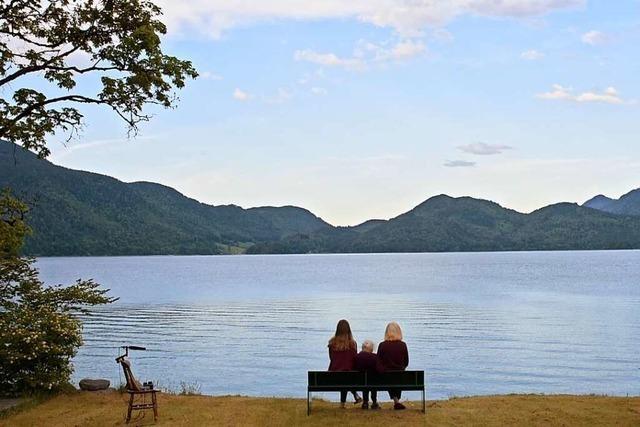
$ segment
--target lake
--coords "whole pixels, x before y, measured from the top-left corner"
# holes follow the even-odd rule
[[[356,340],[381,341],[386,323],[394,319],[401,324],[410,353],[410,369],[426,370],[428,398],[505,393],[592,393],[618,395],[640,394],[640,251],[574,252],[240,256],[40,258],[37,264],[46,283],[71,283],[77,278],[94,278],[121,299],[115,304],[95,310],[94,315],[85,319],[85,343],[75,359],[75,381],[85,377],[103,377],[117,384],[122,377],[114,360],[122,344],[147,346],[147,351],[131,352],[134,370],[141,379],[151,380],[163,387],[179,389],[181,383],[198,384],[204,394],[235,394],[265,396],[306,396],[306,371],[328,368],[327,343],[341,317],[350,321]]]

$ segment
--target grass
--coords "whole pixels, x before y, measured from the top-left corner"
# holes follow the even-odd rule
[[[420,412],[420,402],[410,402],[407,411],[393,411],[387,402],[383,403],[383,409],[379,411],[364,411],[353,405],[343,411],[334,403],[318,400],[313,401],[313,412],[309,418],[306,414],[306,401],[302,399],[260,398],[232,396],[224,397],[171,395],[161,394],[159,398],[160,419],[155,425],[164,426],[308,426],[342,425],[355,426],[388,425],[417,426],[493,426],[514,425],[537,426],[555,425],[570,426],[598,425],[607,426],[640,426],[640,397],[571,396],[567,395],[514,395],[456,398],[443,401],[428,402],[426,416]],[[25,426],[113,426],[124,425],[127,395],[116,392],[78,392],[58,396],[0,418],[0,426],[20,427]],[[144,417],[139,413],[135,415],[131,425],[154,425],[152,411],[147,411]]]

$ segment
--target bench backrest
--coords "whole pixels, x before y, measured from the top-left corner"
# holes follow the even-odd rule
[[[367,386],[403,386],[424,387],[424,371],[395,371],[393,372],[388,372],[376,374],[371,374],[367,375]]]
[[[374,374],[364,372],[350,371],[339,372],[319,371],[308,371],[308,385],[309,389],[335,389],[343,387],[403,388],[423,389],[424,385],[424,371],[397,371]]]
[[[313,387],[336,386],[341,386],[366,385],[366,372],[350,371],[335,371],[331,372],[325,371],[308,371],[308,385]]]

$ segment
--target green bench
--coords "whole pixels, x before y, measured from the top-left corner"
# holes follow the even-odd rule
[[[350,371],[334,372],[324,371],[308,371],[307,415],[311,413],[311,392],[320,392],[361,391],[386,391],[390,390],[411,391],[422,391],[422,412],[426,412],[424,371],[395,371],[373,374],[364,372]]]

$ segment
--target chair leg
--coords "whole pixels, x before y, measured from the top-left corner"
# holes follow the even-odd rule
[[[426,405],[425,394],[425,390],[423,387],[422,394],[422,412],[425,413],[426,413]]]
[[[127,414],[126,421],[127,425],[130,421],[131,419],[132,409],[133,409],[134,393],[133,395],[131,392],[129,401]]]
[[[311,407],[310,393],[308,390],[307,397],[307,416],[309,416],[310,415]]]
[[[156,392],[152,393],[152,400],[154,416],[154,421],[157,421],[158,415],[157,403]]]

